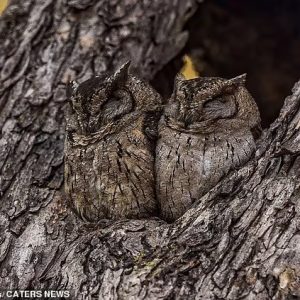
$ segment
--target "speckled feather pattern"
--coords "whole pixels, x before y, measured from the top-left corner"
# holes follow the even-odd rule
[[[218,181],[232,169],[244,164],[251,156],[255,148],[255,143],[252,135],[250,131],[241,130],[233,135],[224,135],[221,133],[199,134],[192,134],[176,131],[166,125],[165,121],[163,118],[160,125],[160,137],[156,151],[157,196],[159,200],[162,219],[173,221],[180,217],[193,203],[218,183]]]
[[[143,218],[154,216],[158,213],[158,207],[155,195],[154,166],[155,142],[159,112],[161,108],[161,98],[148,84],[128,74],[128,65],[125,65],[112,76],[94,78],[79,85],[73,84],[74,89],[71,93],[67,116],[67,132],[65,144],[65,191],[70,204],[74,210],[83,220],[96,222],[102,219]]]
[[[216,185],[231,170],[239,167],[249,160],[255,149],[255,140],[253,134],[260,125],[259,113],[256,104],[244,85],[244,75],[229,80],[221,78],[201,78],[190,80],[185,80],[179,76],[175,80],[174,92],[163,109],[161,98],[149,85],[128,73],[128,63],[111,75],[101,75],[80,84],[72,83],[69,93],[70,100],[67,112],[67,131],[65,143],[65,192],[71,206],[82,219],[93,222],[103,219],[142,218],[158,216],[169,222],[176,220],[186,212],[194,202]]]
[[[166,107],[158,127],[159,135],[156,150],[156,193],[160,208],[161,217],[168,221],[174,221],[184,214],[192,204],[212,188],[231,170],[239,167],[249,160],[255,149],[255,142],[252,132],[253,128],[259,127],[260,121],[258,109],[253,99],[244,86],[244,76],[231,80],[227,80],[220,78],[202,78],[190,80],[177,79],[173,95]]]
[[[128,124],[125,131],[114,133],[90,144],[84,146],[67,143],[66,148],[67,153],[65,173],[66,177],[66,191],[72,201],[73,207],[83,219],[94,221],[105,218],[117,219],[124,218],[142,218],[151,216],[156,213],[157,209],[156,201],[154,195],[154,178],[153,174],[154,158],[152,151],[153,147],[143,132],[143,128],[144,116],[140,115],[135,119],[133,124]]]

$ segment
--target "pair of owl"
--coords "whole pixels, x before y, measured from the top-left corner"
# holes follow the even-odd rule
[[[65,149],[65,191],[68,199],[76,213],[84,220],[96,222],[101,219],[144,218],[158,215],[163,219],[169,222],[176,220],[188,210],[194,202],[216,185],[229,171],[242,165],[250,158],[255,148],[254,132],[260,125],[259,113],[255,102],[245,87],[245,74],[229,80],[215,77],[186,80],[180,75],[176,77],[174,91],[167,104],[163,106],[160,95],[147,83],[130,74],[127,63],[110,76],[98,76],[79,84],[73,82],[68,89],[69,104],[67,110]]]

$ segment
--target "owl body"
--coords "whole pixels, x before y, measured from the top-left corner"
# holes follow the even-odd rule
[[[143,218],[156,215],[157,211],[157,203],[155,197],[154,166],[154,136],[156,131],[158,112],[160,108],[160,96],[145,83],[125,72],[129,72],[123,66],[112,79],[106,80],[101,86],[109,85],[110,81],[119,81],[114,83],[113,90],[103,92],[98,90],[100,83],[96,84],[96,89],[89,87],[90,92],[86,94],[79,85],[71,99],[71,111],[67,120],[67,134],[65,144],[66,159],[65,164],[65,191],[71,205],[75,211],[82,219],[95,222],[101,219]],[[81,111],[79,115],[74,108],[81,106],[76,103],[76,96],[82,101],[88,101],[91,106],[87,111],[89,115],[82,118]],[[108,98],[103,100],[103,96]]]
[[[144,116],[135,116],[139,119],[131,119],[132,123],[122,128],[122,131],[111,134],[109,136],[96,140],[85,145],[81,145],[76,143],[68,145],[66,149],[68,154],[66,169],[66,189],[72,200],[72,204],[76,210],[83,219],[95,221],[102,218],[116,219],[127,218],[142,218],[155,214],[157,208],[154,196],[154,183],[153,170],[154,160],[152,151],[153,147],[143,132],[143,126]]]
[[[177,81],[174,93],[164,112],[158,127],[159,135],[156,151],[157,196],[162,218],[168,221],[174,221],[190,208],[193,202],[197,200],[217,184],[229,171],[242,165],[249,160],[255,149],[255,142],[252,129],[259,124],[259,114],[254,101],[242,85],[243,82],[234,83],[218,78],[209,78],[190,81]],[[226,87],[228,94],[224,95]]]

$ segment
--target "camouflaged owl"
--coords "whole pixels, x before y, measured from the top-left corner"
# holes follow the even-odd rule
[[[165,108],[158,127],[159,137],[156,149],[156,192],[162,218],[168,221],[174,221],[190,208],[193,202],[200,198],[219,182],[229,171],[242,165],[249,160],[255,149],[255,132],[259,132],[260,124],[260,118],[257,106],[252,97],[245,87],[245,74],[229,80],[215,77],[186,80],[179,75],[176,80],[173,94]]]
[[[84,220],[96,222],[102,219],[143,218],[157,215],[157,204],[155,196],[154,165],[155,141],[158,120],[161,108],[161,96],[147,84],[129,73],[129,63],[126,63],[111,76],[106,74],[92,78],[80,84],[73,82],[69,89],[69,101],[67,111],[67,118],[65,145],[65,193],[73,209]]]

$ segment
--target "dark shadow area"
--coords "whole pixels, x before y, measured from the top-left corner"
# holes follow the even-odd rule
[[[248,73],[247,86],[259,105],[262,117],[263,126],[268,126],[277,116],[285,98],[290,93],[294,83],[300,79],[300,24],[299,20],[300,12],[300,1],[296,0],[212,0],[204,2],[186,26],[190,33],[190,37],[185,49],[181,54],[187,53],[191,56],[200,75],[205,76],[218,76],[228,78],[244,73]],[[171,92],[174,76],[181,66],[181,57],[177,57],[157,75],[154,81],[154,86],[166,96]],[[166,77],[171,78],[167,81]]]
[[[167,98],[171,95],[173,88],[174,79],[176,75],[181,69],[183,65],[183,56],[186,50],[184,48],[184,51],[183,51],[167,64],[162,70],[158,72],[153,80],[152,80],[151,84],[163,97],[166,102]]]

